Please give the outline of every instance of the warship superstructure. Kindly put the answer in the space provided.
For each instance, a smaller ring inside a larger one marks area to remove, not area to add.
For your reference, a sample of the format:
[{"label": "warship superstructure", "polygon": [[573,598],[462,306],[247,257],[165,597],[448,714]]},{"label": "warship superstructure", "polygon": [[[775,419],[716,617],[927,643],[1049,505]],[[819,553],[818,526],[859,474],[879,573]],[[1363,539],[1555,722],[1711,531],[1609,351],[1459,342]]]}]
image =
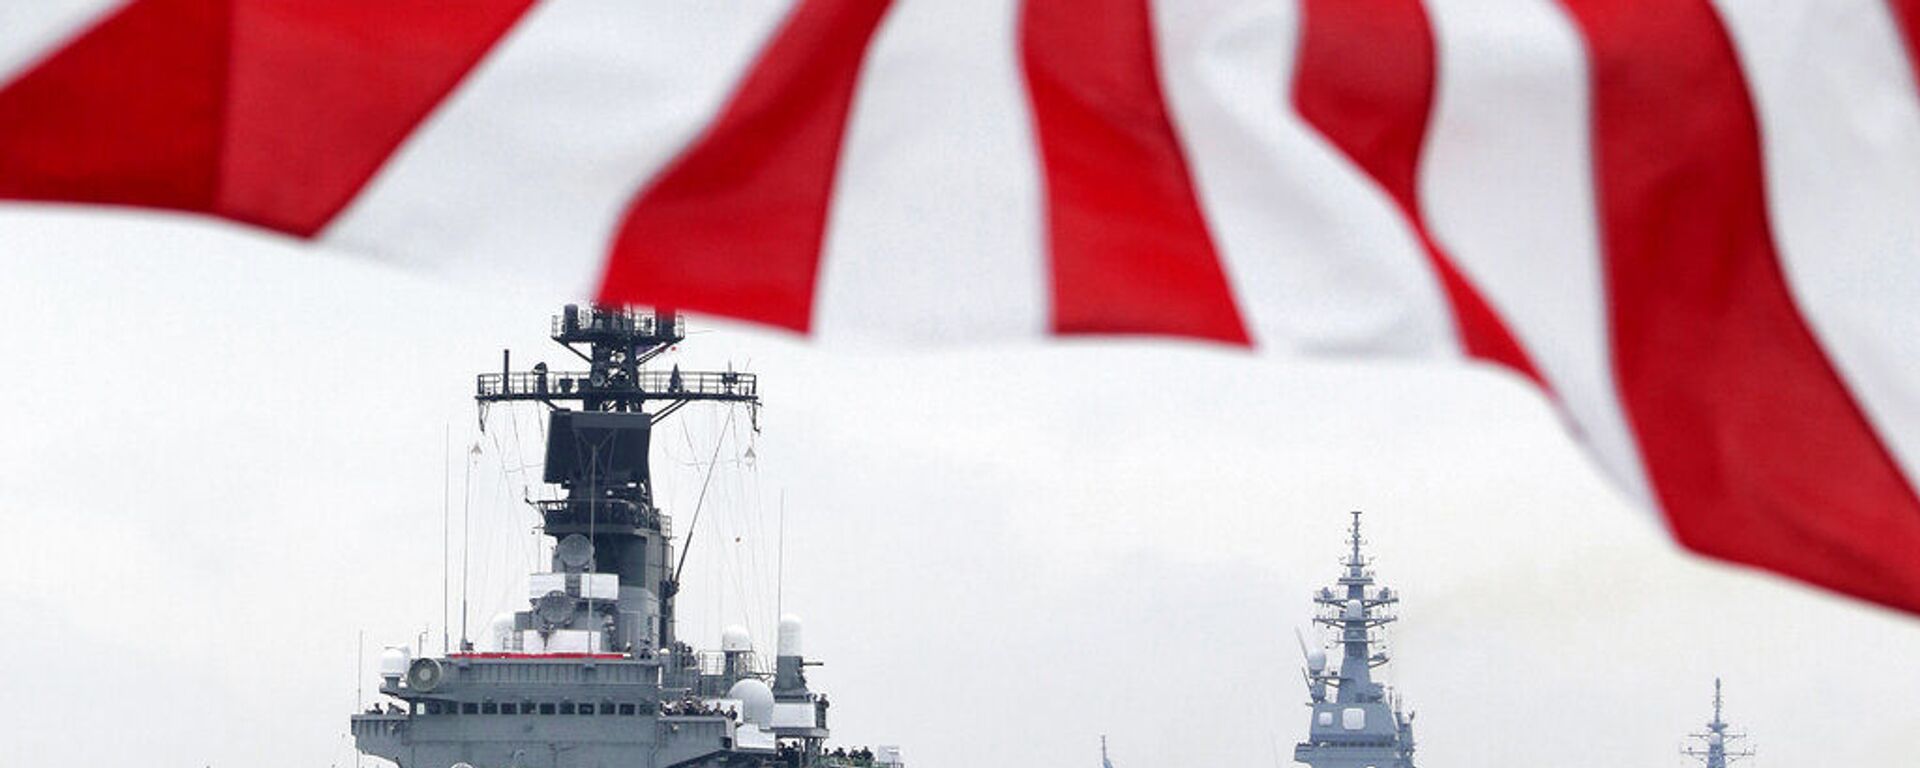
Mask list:
[{"label": "warship superstructure", "polygon": [[1307,740],[1296,744],[1295,761],[1317,768],[1414,768],[1413,714],[1402,711],[1399,699],[1385,686],[1373,681],[1373,670],[1389,662],[1378,631],[1398,619],[1393,613],[1399,597],[1390,587],[1376,586],[1370,559],[1362,553],[1361,512],[1355,512],[1350,530],[1348,553],[1342,562],[1344,571],[1335,585],[1318,590],[1312,597],[1319,613],[1312,621],[1333,635],[1332,644],[1341,651],[1338,668],[1330,667],[1326,650],[1319,642],[1310,647],[1303,638],[1300,645],[1306,658],[1305,678],[1312,712]]},{"label": "warship superstructure", "polygon": [[1681,753],[1699,762],[1707,768],[1723,768],[1740,759],[1753,756],[1754,752],[1750,749],[1734,748],[1732,742],[1746,738],[1746,734],[1731,731],[1723,716],[1722,681],[1716,677],[1714,686],[1713,717],[1706,725],[1706,731],[1689,734],[1688,738],[1698,743],[1682,747]]},{"label": "warship superstructure", "polygon": [[392,646],[381,657],[379,691],[393,700],[351,718],[351,734],[360,752],[410,768],[595,768],[899,766],[897,748],[827,751],[829,701],[809,687],[800,621],[781,616],[772,665],[762,664],[745,629],[727,628],[718,652],[698,651],[676,635],[674,605],[680,585],[669,515],[657,505],[648,460],[653,426],[696,401],[743,404],[755,415],[760,402],[754,374],[658,370],[646,364],[685,339],[684,321],[672,313],[570,305],[552,319],[551,338],[588,364],[584,372],[549,372],[544,364],[516,373],[504,355],[502,372],[479,375],[475,396],[483,418],[489,405],[533,401],[549,408],[542,480],[559,488],[559,498],[535,502],[545,535],[553,539],[550,571],[530,574],[527,608],[495,619],[477,647],[463,638],[459,650],[436,656]]}]

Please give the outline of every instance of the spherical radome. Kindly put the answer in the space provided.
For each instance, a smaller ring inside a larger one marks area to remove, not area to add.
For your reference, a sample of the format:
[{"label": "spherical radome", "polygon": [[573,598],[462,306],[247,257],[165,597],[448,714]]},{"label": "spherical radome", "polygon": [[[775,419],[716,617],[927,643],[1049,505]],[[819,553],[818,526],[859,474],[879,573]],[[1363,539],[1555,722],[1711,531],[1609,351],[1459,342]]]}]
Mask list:
[{"label": "spherical radome", "polygon": [[722,631],[721,650],[728,652],[750,651],[752,647],[752,641],[750,633],[744,627],[737,625],[729,625]]},{"label": "spherical radome", "polygon": [[768,725],[771,721],[771,714],[775,701],[773,693],[766,683],[758,679],[748,678],[736,682],[728,692],[727,697],[741,701],[742,710],[741,715],[745,722],[758,725]]}]

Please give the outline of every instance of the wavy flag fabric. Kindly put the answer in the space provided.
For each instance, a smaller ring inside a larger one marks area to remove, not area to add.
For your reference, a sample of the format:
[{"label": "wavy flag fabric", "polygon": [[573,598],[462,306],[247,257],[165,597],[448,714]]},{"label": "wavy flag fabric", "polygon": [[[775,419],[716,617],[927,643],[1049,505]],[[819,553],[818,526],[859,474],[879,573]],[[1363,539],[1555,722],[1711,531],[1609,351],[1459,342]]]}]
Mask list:
[{"label": "wavy flag fabric", "polygon": [[1153,334],[1300,353],[1477,358],[1540,385],[1621,489],[1664,516],[1683,545],[1914,613],[1920,606],[1920,56],[1920,2],[1905,0],[693,0],[42,0],[0,9],[0,199],[144,206],[213,215],[472,282],[544,286],[576,295],[715,313],[814,334],[930,340],[1048,334]]}]

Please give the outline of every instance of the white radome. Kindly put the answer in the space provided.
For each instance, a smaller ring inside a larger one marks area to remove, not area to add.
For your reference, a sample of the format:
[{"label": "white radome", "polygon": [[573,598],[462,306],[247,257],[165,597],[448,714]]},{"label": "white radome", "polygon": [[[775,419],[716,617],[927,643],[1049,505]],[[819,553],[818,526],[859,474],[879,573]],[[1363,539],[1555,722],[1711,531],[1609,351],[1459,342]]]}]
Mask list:
[{"label": "white radome", "polygon": [[800,618],[793,614],[785,614],[780,618],[777,640],[777,657],[802,656],[802,623]]},{"label": "white radome", "polygon": [[726,697],[741,701],[741,715],[744,722],[756,725],[770,725],[775,699],[770,687],[760,679],[748,678],[736,682],[729,690]]},{"label": "white radome", "polygon": [[752,641],[750,633],[744,627],[737,625],[729,625],[723,630],[721,640],[721,649],[725,652],[743,652],[752,650]]},{"label": "white radome", "polygon": [[404,676],[411,662],[411,653],[403,646],[387,646],[382,652],[380,660],[380,676],[389,679],[397,679]]},{"label": "white radome", "polygon": [[1318,674],[1324,672],[1327,667],[1328,659],[1326,652],[1322,649],[1314,648],[1307,653],[1307,661],[1309,668],[1313,673]]}]

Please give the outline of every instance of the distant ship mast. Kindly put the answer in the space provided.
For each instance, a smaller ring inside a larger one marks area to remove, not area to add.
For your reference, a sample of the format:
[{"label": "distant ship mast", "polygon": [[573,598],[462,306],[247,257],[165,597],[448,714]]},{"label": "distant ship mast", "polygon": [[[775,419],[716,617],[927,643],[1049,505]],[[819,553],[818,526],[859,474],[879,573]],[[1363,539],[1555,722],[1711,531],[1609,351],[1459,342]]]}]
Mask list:
[{"label": "distant ship mast", "polygon": [[1729,742],[1746,738],[1746,733],[1729,732],[1729,725],[1723,718],[1722,680],[1716,678],[1712,720],[1707,722],[1707,732],[1689,734],[1689,738],[1697,740],[1704,746],[1683,746],[1681,753],[1702,763],[1706,768],[1723,768],[1740,759],[1753,756],[1754,752],[1750,749],[1729,749]]},{"label": "distant ship mast", "polygon": [[1305,677],[1313,711],[1308,740],[1296,745],[1295,760],[1317,768],[1413,768],[1413,715],[1402,712],[1398,699],[1372,678],[1372,670],[1387,663],[1387,653],[1374,647],[1381,642],[1375,631],[1397,620],[1390,610],[1398,604],[1398,596],[1390,587],[1376,587],[1369,559],[1362,553],[1361,513],[1355,510],[1349,536],[1350,551],[1342,563],[1345,570],[1335,586],[1320,589],[1313,598],[1320,611],[1313,622],[1334,631],[1342,655],[1338,669],[1330,669],[1325,649],[1300,641],[1307,665]]}]

